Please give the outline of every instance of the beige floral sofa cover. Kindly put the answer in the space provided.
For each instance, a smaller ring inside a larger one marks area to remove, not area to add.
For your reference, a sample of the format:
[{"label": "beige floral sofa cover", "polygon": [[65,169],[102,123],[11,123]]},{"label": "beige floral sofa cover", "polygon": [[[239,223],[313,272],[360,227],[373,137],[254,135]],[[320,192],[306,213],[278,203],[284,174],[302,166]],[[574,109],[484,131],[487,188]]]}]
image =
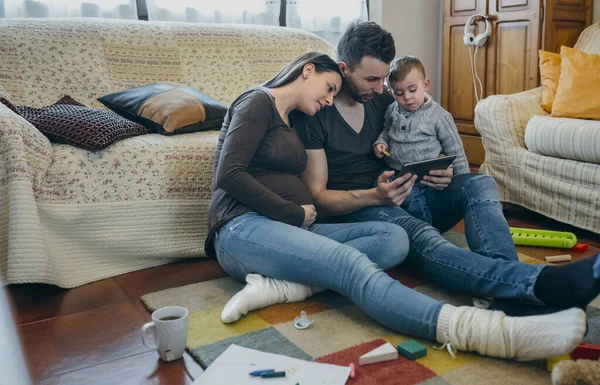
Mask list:
[{"label": "beige floral sofa cover", "polygon": [[[40,282],[68,288],[104,278],[185,258],[203,257],[214,155],[218,132],[214,131],[175,136],[147,135],[126,139],[101,152],[91,152],[65,145],[52,144],[30,124],[0,103],[0,281],[7,283]],[[333,46],[312,34],[294,29],[251,25],[219,25],[90,19],[0,19],[0,96],[7,96],[17,105],[40,106],[51,104],[66,94],[89,106],[103,107],[95,98],[112,92],[155,82],[169,81],[186,84],[228,104],[245,89],[267,79],[298,54],[313,50],[334,54]]]},{"label": "beige floral sofa cover", "polygon": [[[553,118],[540,107],[542,87],[511,95],[500,95],[488,97],[477,105],[475,112],[475,125],[482,137],[485,153],[485,160],[480,171],[494,177],[498,183],[501,200],[519,205],[566,223],[585,229],[600,233],[600,122],[575,119]],[[580,36],[575,48],[587,53],[600,54],[600,22],[585,29]]]}]

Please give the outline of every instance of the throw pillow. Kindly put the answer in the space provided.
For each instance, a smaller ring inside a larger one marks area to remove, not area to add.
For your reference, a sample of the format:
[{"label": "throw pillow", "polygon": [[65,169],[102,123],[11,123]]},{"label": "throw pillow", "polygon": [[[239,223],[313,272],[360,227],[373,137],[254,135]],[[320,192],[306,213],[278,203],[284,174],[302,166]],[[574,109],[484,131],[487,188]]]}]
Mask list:
[{"label": "throw pillow", "polygon": [[138,135],[146,134],[147,130],[143,126],[128,120],[108,110],[95,109],[86,107],[69,96],[65,96],[52,105],[40,108],[20,106],[12,106],[4,99],[0,98],[0,100],[33,125],[52,142],[70,145],[93,151],[101,150],[120,140]]},{"label": "throw pillow", "polygon": [[188,133],[212,129],[220,129],[228,107],[207,95],[193,88],[177,84],[163,83],[158,83],[125,90],[103,96],[97,99],[110,109],[126,118],[143,125],[152,132],[163,134],[169,134]]},{"label": "throw pillow", "polygon": [[539,50],[539,65],[542,89],[542,96],[541,107],[549,113],[552,111],[552,106],[555,96],[558,84],[560,74],[561,62],[560,58],[561,58],[560,54],[541,50]]},{"label": "throw pillow", "polygon": [[588,54],[575,49],[563,46],[561,49],[561,70],[556,95],[552,107],[552,111],[551,115],[555,117],[564,117],[600,120],[600,54]]}]

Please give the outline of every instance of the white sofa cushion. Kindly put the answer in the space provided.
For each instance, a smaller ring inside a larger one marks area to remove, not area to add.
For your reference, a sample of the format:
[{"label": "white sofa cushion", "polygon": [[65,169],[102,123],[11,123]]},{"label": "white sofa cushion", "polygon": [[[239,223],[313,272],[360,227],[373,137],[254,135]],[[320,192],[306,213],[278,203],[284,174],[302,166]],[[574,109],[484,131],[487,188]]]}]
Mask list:
[{"label": "white sofa cushion", "polygon": [[529,121],[525,130],[525,143],[528,150],[537,154],[568,159],[600,164],[600,121],[565,118],[556,118],[548,116],[534,116]]}]

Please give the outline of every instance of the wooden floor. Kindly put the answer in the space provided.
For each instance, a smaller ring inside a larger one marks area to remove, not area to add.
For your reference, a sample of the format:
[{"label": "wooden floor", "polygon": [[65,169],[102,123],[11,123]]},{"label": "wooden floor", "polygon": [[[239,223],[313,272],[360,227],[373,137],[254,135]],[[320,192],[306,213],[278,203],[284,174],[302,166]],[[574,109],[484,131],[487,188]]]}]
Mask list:
[{"label": "wooden floor", "polygon": [[[69,290],[39,284],[11,285],[6,288],[12,300],[13,311],[32,378],[36,384],[82,385],[87,384],[117,385],[166,384],[170,385],[189,384],[203,371],[186,352],[184,359],[170,363],[161,363],[156,353],[144,347],[141,342],[140,327],[150,320],[150,316],[140,301],[140,297],[151,292],[217,278],[225,275],[223,271],[215,262],[207,260],[193,260],[144,270],[100,281]],[[591,245],[586,253],[572,255],[577,259],[588,257],[600,251],[600,235],[572,228],[522,209],[513,207],[505,213],[510,226],[572,231],[584,242]],[[519,251],[536,258],[565,253],[565,249],[519,247]],[[463,232],[462,223],[455,227],[454,231]]]}]

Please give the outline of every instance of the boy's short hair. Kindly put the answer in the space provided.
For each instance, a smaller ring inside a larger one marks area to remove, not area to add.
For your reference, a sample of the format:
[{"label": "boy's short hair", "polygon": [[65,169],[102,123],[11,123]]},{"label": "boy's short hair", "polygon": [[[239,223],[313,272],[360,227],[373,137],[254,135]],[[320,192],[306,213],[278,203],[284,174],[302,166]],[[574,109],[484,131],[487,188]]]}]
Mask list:
[{"label": "boy's short hair", "polygon": [[391,62],[395,56],[395,44],[392,35],[375,22],[365,21],[366,22],[355,21],[349,25],[338,43],[337,47],[338,61],[344,61],[352,71],[355,66],[359,64],[364,56],[371,56],[387,64]]},{"label": "boy's short hair", "polygon": [[403,81],[406,77],[412,70],[416,68],[422,75],[425,80],[426,75],[424,67],[422,63],[419,59],[414,56],[404,56],[398,58],[393,61],[390,67],[390,71],[388,77],[388,85],[399,81]]}]

